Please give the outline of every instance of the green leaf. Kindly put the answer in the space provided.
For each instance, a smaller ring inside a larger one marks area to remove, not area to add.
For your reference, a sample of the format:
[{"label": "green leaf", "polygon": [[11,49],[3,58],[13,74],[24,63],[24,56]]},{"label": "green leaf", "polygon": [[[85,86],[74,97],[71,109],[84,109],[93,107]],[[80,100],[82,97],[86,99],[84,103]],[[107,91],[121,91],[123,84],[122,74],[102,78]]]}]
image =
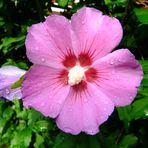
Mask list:
[{"label": "green leaf", "polygon": [[142,98],[136,101],[132,104],[132,108],[133,107],[131,112],[130,115],[132,119],[147,118],[148,118],[148,97],[144,98]]},{"label": "green leaf", "polygon": [[29,111],[28,116],[28,124],[34,124],[37,120],[41,119],[42,116],[41,113],[40,113],[37,111],[33,109],[29,109],[31,110],[27,110]]},{"label": "green leaf", "polygon": [[16,63],[17,66],[22,69],[28,69],[28,67],[26,63],[24,62],[20,62]]},{"label": "green leaf", "polygon": [[6,37],[2,39],[2,44],[0,46],[0,50],[3,50],[4,55],[5,54],[10,51],[14,48],[15,48],[15,46],[11,44],[16,43],[17,43],[17,47],[20,42],[21,46],[25,45],[24,44],[25,37],[23,34],[22,36],[14,37]]},{"label": "green leaf", "polygon": [[142,60],[144,61],[139,61],[142,66],[144,74],[144,77],[142,81],[141,85],[139,89],[138,95],[141,97],[148,97],[148,60]]},{"label": "green leaf", "polygon": [[35,129],[37,130],[35,131],[42,132],[48,129],[49,125],[49,121],[44,120],[40,120],[40,121],[35,122],[33,126],[34,130]]},{"label": "green leaf", "polygon": [[3,18],[1,16],[0,18],[0,26],[3,26],[5,23]]},{"label": "green leaf", "polygon": [[124,125],[126,129],[127,130],[130,124],[131,119],[130,114],[131,110],[131,106],[127,106],[125,107],[118,107],[117,109],[120,120],[123,121]]},{"label": "green leaf", "polygon": [[74,136],[62,133],[60,133],[56,138],[55,143],[53,147],[54,148],[75,148],[77,143],[76,142],[76,137]]},{"label": "green leaf", "polygon": [[101,148],[101,147],[98,140],[96,136],[89,136],[89,147],[92,148]]},{"label": "green leaf", "polygon": [[6,108],[3,112],[2,117],[0,119],[0,133],[2,133],[4,128],[5,128],[7,122],[9,122],[14,112],[12,108]]},{"label": "green leaf", "polygon": [[106,5],[115,5],[122,6],[127,3],[127,0],[104,0]]},{"label": "green leaf", "polygon": [[7,121],[5,119],[1,118],[0,119],[0,135],[2,133],[5,125]]},{"label": "green leaf", "polygon": [[3,117],[5,120],[9,120],[11,117],[13,113],[14,112],[12,108],[6,108],[3,113]]},{"label": "green leaf", "polygon": [[134,11],[139,21],[143,24],[148,24],[148,9],[140,8],[135,8]]},{"label": "green leaf", "polygon": [[22,81],[24,80],[24,76],[25,75],[21,76],[21,78],[17,81],[11,85],[11,89],[15,89],[19,87],[21,87]]},{"label": "green leaf", "polygon": [[102,135],[104,134],[98,136],[100,136],[101,147],[102,146],[101,148],[118,148],[116,142],[119,132],[119,130],[114,130],[116,131],[109,131],[108,134],[110,135]]},{"label": "green leaf", "polygon": [[17,117],[21,119],[26,120],[28,117],[28,109],[27,111],[24,107],[23,110],[17,113]]},{"label": "green leaf", "polygon": [[69,0],[58,0],[58,2],[59,6],[63,7],[67,6]]},{"label": "green leaf", "polygon": [[119,148],[131,148],[131,146],[133,146],[137,143],[138,139],[137,137],[131,134],[130,135],[126,135],[122,140],[119,145]]},{"label": "green leaf", "polygon": [[35,148],[44,148],[44,144],[42,143],[44,143],[44,139],[41,135],[37,134],[36,135],[36,139],[34,145]]},{"label": "green leaf", "polygon": [[141,60],[139,61],[142,66],[142,67],[144,71],[144,72],[148,74],[148,60]]},{"label": "green leaf", "polygon": [[11,148],[19,148],[23,147],[24,148],[28,148],[31,141],[32,134],[32,130],[31,132],[30,128],[24,128],[24,129],[20,131],[20,130],[15,132],[15,134],[11,142],[10,147]]}]

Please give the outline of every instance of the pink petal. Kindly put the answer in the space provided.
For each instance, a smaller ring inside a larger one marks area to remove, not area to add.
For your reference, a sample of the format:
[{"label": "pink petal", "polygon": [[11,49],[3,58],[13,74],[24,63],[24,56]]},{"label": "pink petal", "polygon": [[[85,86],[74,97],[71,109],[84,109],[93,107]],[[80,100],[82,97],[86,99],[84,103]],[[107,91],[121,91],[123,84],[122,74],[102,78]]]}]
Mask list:
[{"label": "pink petal", "polygon": [[[78,56],[81,53],[87,53],[91,56],[93,60],[97,60],[99,58],[104,56],[113,50],[119,43],[122,37],[122,27],[119,21],[115,18],[104,15],[102,15],[102,13],[100,11],[93,8],[87,8],[83,7],[85,8],[80,9],[77,13],[72,16],[72,20],[71,20],[73,32],[72,31],[73,41],[72,39],[75,52]],[[77,43],[77,42],[79,42],[79,47]]]},{"label": "pink petal", "polygon": [[73,134],[78,134],[82,131],[92,135],[96,134],[99,130],[99,125],[100,125],[108,119],[108,117],[112,112],[114,108],[113,102],[104,94],[100,91],[93,85],[90,83],[91,84],[87,84],[87,89],[88,90],[77,93],[72,88],[63,107],[59,115],[56,120],[57,126],[62,130],[65,132]]},{"label": "pink petal", "polygon": [[27,51],[27,55],[31,62],[32,62],[35,64],[43,65],[52,67],[57,68],[63,67],[62,62],[63,61],[65,56],[72,52],[71,49],[72,49],[70,33],[70,26],[69,22],[65,17],[56,15],[51,15],[46,18],[45,22],[37,24],[31,26],[28,33],[25,44],[26,44]]},{"label": "pink petal", "polygon": [[10,87],[7,87],[1,90],[0,91],[0,97],[4,98],[8,100],[22,99],[22,97],[21,88],[19,87],[15,89],[11,89]]},{"label": "pink petal", "polygon": [[132,102],[135,97],[137,93],[137,90],[140,84],[143,77],[143,74],[142,69],[140,65],[136,59],[135,61],[135,58],[133,54],[127,49],[121,49],[116,51],[115,51],[100,59],[94,63],[93,68],[97,69],[98,73],[98,79],[95,83],[99,90],[106,94],[114,103],[117,106],[123,106],[128,105]]},{"label": "pink petal", "polygon": [[35,65],[26,73],[25,79],[22,86],[23,102],[23,103],[26,108],[30,107],[34,108],[46,116],[50,116],[50,117],[54,118],[58,115],[65,100],[69,92],[69,86],[68,86],[64,84],[59,81],[59,76],[60,70],[54,69],[50,67]]},{"label": "pink petal", "polygon": [[19,80],[20,77],[25,74],[26,71],[14,66],[4,66],[0,68],[0,89],[2,89],[6,87],[11,85],[12,84],[16,81]]}]

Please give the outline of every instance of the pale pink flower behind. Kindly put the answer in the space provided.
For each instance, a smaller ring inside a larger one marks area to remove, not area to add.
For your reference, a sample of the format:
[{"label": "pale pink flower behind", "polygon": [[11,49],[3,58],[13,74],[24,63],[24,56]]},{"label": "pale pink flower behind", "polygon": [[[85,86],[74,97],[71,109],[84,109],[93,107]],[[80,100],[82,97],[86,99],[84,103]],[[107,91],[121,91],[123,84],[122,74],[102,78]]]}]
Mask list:
[{"label": "pale pink flower behind", "polygon": [[22,95],[20,87],[13,89],[11,89],[11,85],[20,79],[20,77],[24,75],[26,72],[26,71],[19,68],[15,66],[4,66],[0,68],[0,98],[4,98],[10,100],[17,99],[21,99],[22,97]]},{"label": "pale pink flower behind", "polygon": [[46,18],[45,22],[33,25],[30,28],[26,40],[27,55],[31,62],[34,64],[26,75],[24,80],[22,89],[24,106],[27,107],[33,107],[44,115],[56,119],[57,126],[65,132],[73,134],[78,134],[82,131],[92,135],[97,133],[101,124],[106,121],[113,111],[115,106],[124,106],[130,104],[135,97],[143,75],[141,67],[138,62],[128,49],[121,49],[110,53],[118,44],[122,37],[122,27],[117,19],[104,15],[98,10],[91,8],[83,8],[71,17],[71,22],[62,16],[52,15]]}]

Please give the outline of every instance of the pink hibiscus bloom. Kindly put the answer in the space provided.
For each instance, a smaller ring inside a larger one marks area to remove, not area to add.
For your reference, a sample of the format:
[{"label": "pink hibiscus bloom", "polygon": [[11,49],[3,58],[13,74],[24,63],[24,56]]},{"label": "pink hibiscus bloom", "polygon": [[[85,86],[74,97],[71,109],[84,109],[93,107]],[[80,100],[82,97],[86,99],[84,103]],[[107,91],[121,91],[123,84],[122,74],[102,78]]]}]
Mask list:
[{"label": "pink hibiscus bloom", "polygon": [[136,95],[139,86],[143,76],[143,73],[140,65],[135,59],[134,55],[127,49],[121,49],[110,53],[118,44],[122,37],[122,28],[120,22],[115,18],[104,15],[98,10],[91,8],[82,8],[77,13],[72,16],[71,21],[67,20],[64,16],[54,15],[48,16],[44,22],[38,24],[32,25],[29,30],[26,40],[27,56],[34,65],[31,68],[27,73],[22,87],[23,99],[24,106],[28,108],[31,107],[36,109],[44,115],[55,119],[58,127],[65,132],[73,134],[78,134],[82,131],[92,135],[97,133],[101,124],[106,121],[113,111],[115,106],[124,106],[130,104]]}]

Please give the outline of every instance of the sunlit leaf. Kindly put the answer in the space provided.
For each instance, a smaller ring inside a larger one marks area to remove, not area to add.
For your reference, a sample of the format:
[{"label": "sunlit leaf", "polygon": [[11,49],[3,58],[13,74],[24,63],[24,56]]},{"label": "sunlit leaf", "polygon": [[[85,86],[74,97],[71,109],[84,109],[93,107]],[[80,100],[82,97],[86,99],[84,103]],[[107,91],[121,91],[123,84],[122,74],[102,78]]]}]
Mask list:
[{"label": "sunlit leaf", "polygon": [[11,148],[17,147],[20,148],[20,147],[27,148],[29,145],[31,141],[32,133],[32,131],[28,128],[24,128],[24,129],[20,131],[16,131],[14,136],[11,142],[10,147]]},{"label": "sunlit leaf", "polygon": [[148,24],[148,9],[140,8],[135,8],[134,11],[139,21],[143,24]]},{"label": "sunlit leaf", "polygon": [[42,143],[44,143],[44,139],[41,135],[37,134],[36,135],[36,139],[34,145],[35,148],[44,148],[44,144]]},{"label": "sunlit leaf", "polygon": [[69,0],[58,0],[58,2],[59,6],[63,7],[67,6]]},{"label": "sunlit leaf", "polygon": [[13,84],[11,85],[11,89],[15,89],[19,87],[21,87],[21,85],[24,79],[24,75],[22,76],[21,77],[21,78]]}]

